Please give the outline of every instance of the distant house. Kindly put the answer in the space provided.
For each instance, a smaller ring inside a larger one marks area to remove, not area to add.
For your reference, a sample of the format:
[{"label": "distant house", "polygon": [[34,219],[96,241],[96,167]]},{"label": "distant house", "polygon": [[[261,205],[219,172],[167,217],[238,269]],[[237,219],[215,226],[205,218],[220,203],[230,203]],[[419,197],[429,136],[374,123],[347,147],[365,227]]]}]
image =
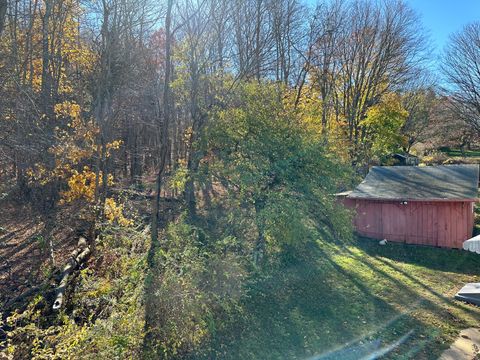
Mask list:
[{"label": "distant house", "polygon": [[396,153],[391,155],[391,158],[395,159],[398,163],[398,165],[409,166],[414,166],[419,165],[419,158],[413,155],[407,154]]},{"label": "distant house", "polygon": [[354,221],[355,229],[360,235],[378,239],[385,239],[393,241],[453,248],[462,248],[462,243],[471,237],[474,223],[474,204],[478,199],[479,165],[445,165],[424,167],[410,166],[395,166],[373,167],[368,174],[364,181],[351,192],[339,194],[345,206],[356,210]]}]

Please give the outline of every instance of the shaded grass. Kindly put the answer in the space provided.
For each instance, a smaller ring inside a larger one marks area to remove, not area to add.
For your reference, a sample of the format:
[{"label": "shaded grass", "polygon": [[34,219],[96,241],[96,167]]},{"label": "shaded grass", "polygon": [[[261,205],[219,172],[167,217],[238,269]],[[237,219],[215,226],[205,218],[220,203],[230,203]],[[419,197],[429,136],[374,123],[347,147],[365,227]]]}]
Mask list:
[{"label": "shaded grass", "polygon": [[336,245],[321,241],[307,245],[309,256],[291,260],[278,270],[249,285],[248,297],[244,299],[238,319],[232,319],[231,326],[217,330],[209,345],[192,354],[194,358],[252,359],[356,359],[390,344],[407,335],[402,344],[385,357],[395,359],[436,359],[442,351],[449,346],[461,329],[478,325],[480,318],[480,308],[454,301],[452,297],[465,282],[480,281],[480,256],[462,251],[390,243],[386,246],[379,246],[377,241],[361,238],[348,245]]}]

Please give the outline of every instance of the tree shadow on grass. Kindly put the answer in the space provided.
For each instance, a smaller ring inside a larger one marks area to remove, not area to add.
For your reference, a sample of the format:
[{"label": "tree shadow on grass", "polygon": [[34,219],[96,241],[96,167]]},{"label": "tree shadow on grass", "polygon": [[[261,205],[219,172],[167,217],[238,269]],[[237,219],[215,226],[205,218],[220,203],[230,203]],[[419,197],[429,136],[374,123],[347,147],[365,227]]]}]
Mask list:
[{"label": "tree shadow on grass", "polygon": [[[410,334],[387,358],[417,359],[436,359],[454,332],[469,325],[469,318],[477,316],[477,312],[456,303],[441,292],[435,290],[414,273],[419,269],[411,267],[396,266],[395,262],[427,268],[425,275],[440,281],[444,272],[457,274],[466,277],[480,272],[480,257],[459,251],[395,244],[382,247],[375,241],[365,239],[334,243],[330,234],[323,228],[317,228],[317,238],[330,240],[315,241],[311,239],[302,243],[302,250],[296,253],[290,249],[282,252],[289,255],[278,269],[258,278],[258,274],[253,274],[247,286],[247,295],[241,301],[238,313],[229,313],[217,319],[209,343],[203,343],[188,356],[192,359],[336,359],[356,359],[365,356],[365,352],[372,351],[402,339],[405,334]],[[359,251],[352,251],[355,246]]]},{"label": "tree shadow on grass", "polygon": [[[435,339],[434,332],[429,326],[414,318],[409,312],[403,313],[372,290],[372,284],[366,283],[357,273],[348,271],[340,265],[329,250],[321,248],[320,243],[308,243],[308,257],[284,267],[269,276],[250,283],[248,289],[248,295],[243,301],[243,311],[234,322],[234,326],[223,329],[213,335],[209,351],[197,351],[190,358],[255,359],[354,359],[364,356],[366,352],[397,340],[412,329],[426,334],[422,340]],[[390,287],[382,290],[389,291],[404,291],[403,285],[392,282]],[[407,296],[403,301],[412,302]],[[419,302],[429,300],[419,298]],[[422,350],[427,343],[418,348]],[[418,295],[411,293],[412,298]]]},{"label": "tree shadow on grass", "polygon": [[[469,266],[471,262],[461,261],[454,262],[450,266],[446,266],[447,270],[443,269],[431,269],[424,266],[424,268],[410,267],[411,263],[402,263],[409,265],[404,268],[401,261],[398,265],[392,258],[396,256],[387,256],[391,253],[395,254],[400,245],[381,247],[375,241],[375,246],[382,255],[370,256],[361,252],[357,252],[345,247],[350,256],[355,259],[378,277],[389,283],[391,290],[401,298],[406,294],[414,299],[421,299],[421,314],[416,317],[423,319],[427,318],[427,327],[434,323],[438,326],[436,346],[430,346],[426,343],[427,349],[422,352],[423,358],[433,358],[440,354],[442,348],[446,347],[445,340],[451,340],[461,329],[473,326],[478,323],[480,316],[480,311],[475,307],[455,301],[452,297],[443,295],[452,289],[470,277],[470,271],[464,271],[459,264]],[[425,258],[432,253],[439,252],[445,255],[444,249],[431,249],[421,248],[420,251],[426,250],[424,254]],[[445,272],[452,269],[456,271],[455,275],[447,278]],[[428,264],[433,260],[428,258],[421,261],[422,266]],[[357,247],[361,250],[366,248],[363,244]],[[394,298],[393,302],[397,303],[399,299]],[[408,246],[407,250],[416,251]],[[464,255],[453,251],[458,256]],[[377,252],[370,251],[370,255]],[[400,258],[405,260],[405,255]],[[466,254],[468,258],[471,254]],[[392,299],[387,302],[392,303]]]},{"label": "tree shadow on grass", "polygon": [[[450,306],[475,316],[479,313],[460,303],[456,302],[453,298],[446,296],[427,285],[418,278],[392,263],[391,261],[386,261],[385,258],[379,257],[368,258],[357,254],[350,250],[346,249],[347,252],[353,257],[383,278],[396,285],[401,294],[408,294],[411,296],[420,296],[432,306],[434,302],[426,299],[425,295],[430,296],[438,302]],[[404,281],[400,279],[405,278],[415,286],[418,290],[414,290],[413,287],[406,286]],[[392,272],[390,273],[381,269],[382,266]],[[374,263],[374,261],[380,262],[379,266]]]},{"label": "tree shadow on grass", "polygon": [[387,246],[378,246],[378,240],[360,237],[356,245],[369,255],[377,258],[381,257],[390,259],[399,262],[407,263],[435,270],[440,270],[444,272],[450,272],[471,275],[480,275],[480,255],[461,250],[441,248],[426,246],[389,242]]},{"label": "tree shadow on grass", "polygon": [[[404,271],[400,273],[417,286],[409,286],[398,277],[383,270],[369,258],[360,256],[354,253],[347,248],[340,249],[326,243],[331,252],[333,248],[340,256],[345,256],[345,250],[349,257],[355,259],[355,266],[351,270],[343,268],[338,269],[345,277],[356,278],[354,282],[358,285],[365,283],[369,285],[359,285],[365,288],[376,288],[380,295],[375,297],[391,305],[396,304],[395,308],[405,308],[402,319],[398,323],[396,328],[403,328],[403,331],[414,331],[416,335],[413,340],[409,340],[399,347],[400,351],[390,357],[394,357],[409,353],[417,359],[421,352],[422,358],[435,358],[446,345],[442,343],[441,337],[445,335],[436,328],[437,324],[441,327],[452,327],[458,330],[472,325],[472,318],[479,318],[479,313],[461,304],[455,302],[451,299],[431,289],[413,276]],[[427,322],[423,320],[424,316],[412,316],[413,311],[425,314],[429,313]],[[461,314],[453,314],[450,308],[461,310]],[[337,266],[336,261],[332,260]]]}]

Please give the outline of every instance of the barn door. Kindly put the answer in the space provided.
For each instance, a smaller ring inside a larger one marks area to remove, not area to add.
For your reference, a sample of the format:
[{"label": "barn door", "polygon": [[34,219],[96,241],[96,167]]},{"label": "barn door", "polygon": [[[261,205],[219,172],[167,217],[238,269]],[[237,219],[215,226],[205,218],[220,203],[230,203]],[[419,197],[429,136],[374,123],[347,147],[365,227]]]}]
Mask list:
[{"label": "barn door", "polygon": [[424,245],[437,246],[438,242],[438,224],[437,207],[436,205],[423,202],[419,203],[411,202],[408,205],[407,232],[407,237],[406,242],[412,244],[420,244]]},{"label": "barn door", "polygon": [[407,209],[407,205],[402,204],[399,202],[394,202],[390,203],[382,203],[382,225],[384,237],[388,240],[393,241],[405,242],[407,237],[407,215],[406,217]]},{"label": "barn door", "polygon": [[440,203],[437,207],[437,222],[438,240],[437,245],[441,247],[452,247],[452,226],[456,226],[456,223],[452,221],[451,211],[452,207],[447,203]]},{"label": "barn door", "polygon": [[421,227],[422,219],[422,205],[415,202],[411,202],[408,208],[407,225],[406,223],[407,229],[406,243],[411,244],[416,244],[421,243],[422,240],[418,238],[422,235],[418,233],[418,229]]},{"label": "barn door", "polygon": [[423,226],[423,231],[422,233],[425,240],[425,245],[438,246],[438,233],[439,229],[438,224],[438,206],[434,204],[426,204],[422,206],[423,208],[423,217],[424,221]]}]

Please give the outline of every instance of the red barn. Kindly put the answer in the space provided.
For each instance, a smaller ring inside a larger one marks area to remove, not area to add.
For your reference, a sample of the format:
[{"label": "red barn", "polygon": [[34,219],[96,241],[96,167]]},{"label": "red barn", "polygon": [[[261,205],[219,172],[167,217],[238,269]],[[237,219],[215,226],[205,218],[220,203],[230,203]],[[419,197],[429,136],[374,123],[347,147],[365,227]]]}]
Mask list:
[{"label": "red barn", "polygon": [[479,171],[479,165],[446,165],[422,167],[412,166],[373,167],[363,182],[353,191],[344,195],[343,202],[346,206],[356,210],[354,221],[356,231],[360,235],[377,239],[385,239],[392,241],[452,248],[462,248],[463,242],[471,237],[474,223],[474,204],[477,200],[478,193]]}]

